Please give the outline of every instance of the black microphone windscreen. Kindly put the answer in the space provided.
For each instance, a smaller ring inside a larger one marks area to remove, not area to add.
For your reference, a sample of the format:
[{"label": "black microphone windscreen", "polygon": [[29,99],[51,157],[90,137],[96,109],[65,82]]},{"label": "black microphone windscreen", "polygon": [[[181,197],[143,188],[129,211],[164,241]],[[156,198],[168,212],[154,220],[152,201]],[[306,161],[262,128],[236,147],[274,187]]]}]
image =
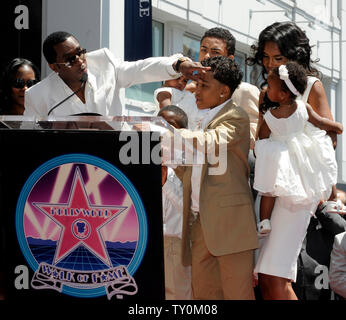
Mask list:
[{"label": "black microphone windscreen", "polygon": [[86,82],[88,78],[88,74],[87,73],[83,73],[83,74],[80,80],[82,83]]}]

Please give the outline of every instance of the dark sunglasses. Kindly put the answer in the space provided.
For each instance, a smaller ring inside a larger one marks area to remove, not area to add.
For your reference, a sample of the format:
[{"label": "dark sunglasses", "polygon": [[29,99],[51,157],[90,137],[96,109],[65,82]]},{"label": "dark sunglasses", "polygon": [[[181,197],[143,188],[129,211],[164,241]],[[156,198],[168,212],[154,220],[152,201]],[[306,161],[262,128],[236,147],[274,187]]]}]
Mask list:
[{"label": "dark sunglasses", "polygon": [[70,68],[76,63],[79,58],[83,60],[85,59],[85,55],[87,51],[86,49],[80,49],[76,54],[70,57],[66,58],[66,62],[58,63],[56,62],[55,64],[65,65],[65,66]]},{"label": "dark sunglasses", "polygon": [[12,87],[19,89],[23,89],[26,86],[28,88],[32,87],[34,85],[39,81],[35,79],[33,80],[26,80],[19,78],[17,79],[15,79],[12,84]]}]

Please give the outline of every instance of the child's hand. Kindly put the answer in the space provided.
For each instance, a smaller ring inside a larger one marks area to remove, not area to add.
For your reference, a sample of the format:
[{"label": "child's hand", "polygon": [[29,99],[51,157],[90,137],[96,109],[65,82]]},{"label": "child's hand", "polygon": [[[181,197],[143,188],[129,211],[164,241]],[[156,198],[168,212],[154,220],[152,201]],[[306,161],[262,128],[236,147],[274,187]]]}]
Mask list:
[{"label": "child's hand", "polygon": [[171,93],[167,91],[163,91],[158,93],[156,98],[159,103],[159,105],[160,109],[164,107],[172,104],[171,101],[171,97],[172,99]]},{"label": "child's hand", "polygon": [[134,124],[132,127],[133,130],[140,131],[150,131],[150,124],[148,123],[136,123],[138,124]]}]

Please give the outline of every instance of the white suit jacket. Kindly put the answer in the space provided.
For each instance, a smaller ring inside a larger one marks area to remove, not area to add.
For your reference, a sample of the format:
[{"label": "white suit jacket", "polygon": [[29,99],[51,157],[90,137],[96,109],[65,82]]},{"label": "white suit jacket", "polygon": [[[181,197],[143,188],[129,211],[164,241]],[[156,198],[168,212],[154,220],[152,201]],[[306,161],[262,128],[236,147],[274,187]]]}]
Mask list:
[{"label": "white suit jacket", "polygon": [[[122,115],[122,107],[119,96],[120,89],[141,83],[161,81],[173,78],[179,76],[172,67],[173,62],[177,59],[178,56],[149,58],[132,62],[126,62],[114,57],[114,56],[108,49],[104,48],[88,53],[86,57],[88,72],[88,79],[86,83],[85,94],[86,101],[85,105],[76,95],[72,97],[54,110],[50,115],[59,116],[66,116],[81,113],[97,113],[106,116]],[[43,80],[26,91],[25,96],[25,116],[40,116],[45,117],[51,108],[68,96],[72,94],[72,90],[67,86],[57,73],[53,72]]]},{"label": "white suit jacket", "polygon": [[346,232],[335,235],[333,247],[331,254],[330,267],[329,271],[330,285],[331,289],[342,297],[346,298]]}]

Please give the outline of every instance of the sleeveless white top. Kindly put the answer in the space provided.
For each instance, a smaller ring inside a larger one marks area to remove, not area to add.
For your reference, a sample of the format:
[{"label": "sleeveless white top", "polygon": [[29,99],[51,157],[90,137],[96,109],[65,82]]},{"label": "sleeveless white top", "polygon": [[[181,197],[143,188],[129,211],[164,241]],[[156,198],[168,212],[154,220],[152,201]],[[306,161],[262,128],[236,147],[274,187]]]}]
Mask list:
[{"label": "sleeveless white top", "polygon": [[307,103],[310,93],[311,90],[313,85],[316,81],[320,81],[317,77],[309,76],[307,78],[307,87],[302,96],[298,97],[299,98],[304,102]]}]

